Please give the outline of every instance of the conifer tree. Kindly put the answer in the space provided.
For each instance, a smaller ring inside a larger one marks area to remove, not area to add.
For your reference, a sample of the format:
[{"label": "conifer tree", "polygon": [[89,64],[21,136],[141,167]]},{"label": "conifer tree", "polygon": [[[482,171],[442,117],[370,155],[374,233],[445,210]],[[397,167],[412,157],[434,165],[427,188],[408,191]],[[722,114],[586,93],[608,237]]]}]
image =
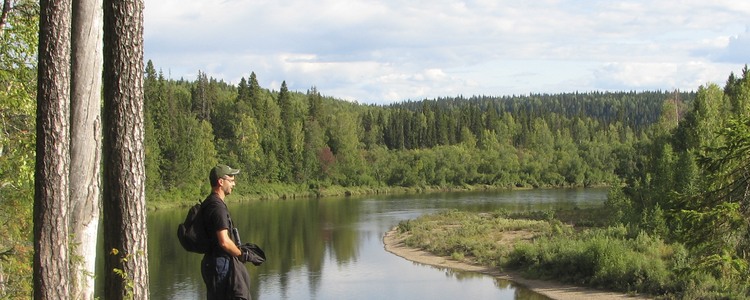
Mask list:
[{"label": "conifer tree", "polygon": [[143,76],[144,72],[143,51],[143,1],[104,0],[104,78],[104,124],[103,208],[104,240],[105,298],[114,300],[131,298],[136,299],[149,299],[147,232],[146,228],[144,148],[144,125]]},{"label": "conifer tree", "polygon": [[39,50],[38,67],[36,161],[34,204],[34,295],[34,299],[70,299],[69,212],[69,162],[70,140],[69,136],[70,88],[70,56],[71,42],[70,35],[72,2],[65,0],[40,1]]}]

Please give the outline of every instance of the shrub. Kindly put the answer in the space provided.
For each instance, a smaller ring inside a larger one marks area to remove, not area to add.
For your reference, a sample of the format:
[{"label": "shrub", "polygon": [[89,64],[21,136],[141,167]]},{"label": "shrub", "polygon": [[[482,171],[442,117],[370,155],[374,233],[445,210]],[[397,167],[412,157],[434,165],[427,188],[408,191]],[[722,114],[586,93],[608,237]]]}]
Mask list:
[{"label": "shrub", "polygon": [[[628,292],[634,291],[657,293],[665,291],[670,274],[667,264],[661,257],[663,243],[659,240],[645,236],[631,240],[622,239],[623,228],[614,229],[584,231],[573,238],[561,236],[540,239],[532,243],[518,244],[508,257],[507,266],[521,269],[542,278],[553,278],[567,282]],[[610,236],[612,232],[617,236]]]},{"label": "shrub", "polygon": [[412,230],[412,225],[411,220],[406,220],[404,221],[399,222],[398,226],[398,230],[400,233],[404,233]]},{"label": "shrub", "polygon": [[[750,270],[741,258],[732,258],[731,262],[739,266],[726,276],[698,266],[707,264],[706,257],[698,256],[681,244],[667,244],[651,231],[635,231],[621,223],[614,226],[577,231],[557,220],[544,221],[506,218],[508,212],[478,213],[447,211],[438,214],[421,217],[415,220],[400,222],[399,232],[409,232],[406,241],[407,246],[421,248],[439,255],[449,256],[458,260],[471,259],[486,266],[501,266],[521,271],[528,276],[632,293],[645,293],[669,298],[690,299],[750,299]],[[507,247],[498,242],[506,231],[520,231],[531,232],[537,236],[534,240],[519,240]]]}]

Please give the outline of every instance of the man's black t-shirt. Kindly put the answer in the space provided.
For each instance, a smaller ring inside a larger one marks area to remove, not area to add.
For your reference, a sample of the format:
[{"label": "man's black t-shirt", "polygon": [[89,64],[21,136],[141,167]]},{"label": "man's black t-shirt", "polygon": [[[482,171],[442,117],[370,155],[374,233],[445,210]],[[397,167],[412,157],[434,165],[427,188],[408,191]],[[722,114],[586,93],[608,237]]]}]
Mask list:
[{"label": "man's black t-shirt", "polygon": [[217,236],[217,232],[223,229],[231,230],[231,221],[226,204],[222,201],[216,193],[211,193],[204,201],[202,205],[201,211],[207,235],[210,239],[212,245],[212,253],[207,253],[216,256],[225,256],[230,257],[231,255],[225,252],[219,245]]}]

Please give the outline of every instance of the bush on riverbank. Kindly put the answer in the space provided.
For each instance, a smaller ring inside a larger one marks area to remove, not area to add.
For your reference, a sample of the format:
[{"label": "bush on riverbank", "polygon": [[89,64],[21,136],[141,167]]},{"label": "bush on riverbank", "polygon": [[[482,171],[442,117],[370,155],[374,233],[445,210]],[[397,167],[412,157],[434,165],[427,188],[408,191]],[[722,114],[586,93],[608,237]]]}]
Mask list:
[{"label": "bush on riverbank", "polygon": [[673,274],[670,270],[687,256],[684,248],[678,245],[667,245],[660,239],[641,232],[635,239],[626,238],[624,227],[611,227],[604,229],[593,229],[573,234],[546,236],[530,242],[521,242],[517,244],[506,259],[505,266],[523,271],[529,276],[606,289],[628,292],[637,292],[653,294],[662,294],[676,289],[671,285]]},{"label": "bush on riverbank", "polygon": [[476,213],[453,211],[448,211],[401,222],[397,228],[407,246],[426,250],[437,255],[446,256],[459,260],[521,271],[525,276],[629,293],[644,293],[666,298],[694,299],[741,298],[747,295],[747,286],[737,282],[719,281],[716,276],[695,270],[695,266],[700,263],[682,244],[666,244],[661,238],[642,232],[634,236],[623,226],[618,226],[584,229],[575,229],[553,217],[554,213],[546,212],[528,212],[521,215],[536,219],[516,219],[520,216],[501,211],[490,213]]}]

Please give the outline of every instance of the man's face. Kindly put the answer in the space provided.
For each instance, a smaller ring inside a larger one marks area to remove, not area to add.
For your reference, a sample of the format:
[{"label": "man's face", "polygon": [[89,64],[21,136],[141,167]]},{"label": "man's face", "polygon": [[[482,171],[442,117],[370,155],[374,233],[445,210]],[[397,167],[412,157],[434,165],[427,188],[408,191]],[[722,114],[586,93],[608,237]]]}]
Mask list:
[{"label": "man's face", "polygon": [[231,194],[231,192],[235,184],[235,180],[234,176],[225,176],[220,179],[221,183],[222,191],[223,191],[225,195],[227,195]]}]

